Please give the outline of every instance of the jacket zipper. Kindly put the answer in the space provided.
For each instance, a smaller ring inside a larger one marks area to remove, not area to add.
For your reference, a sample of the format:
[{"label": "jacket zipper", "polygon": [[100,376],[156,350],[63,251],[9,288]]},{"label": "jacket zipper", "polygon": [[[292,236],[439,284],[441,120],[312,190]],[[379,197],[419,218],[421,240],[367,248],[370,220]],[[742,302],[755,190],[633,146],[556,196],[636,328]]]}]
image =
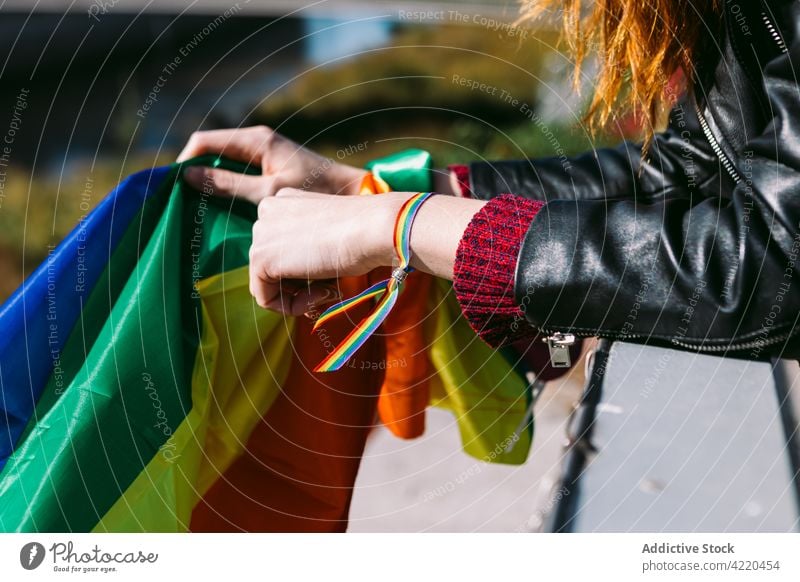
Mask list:
[{"label": "jacket zipper", "polygon": [[[542,340],[548,345],[552,367],[568,367],[572,365],[570,353],[570,348],[575,344],[577,337],[592,337],[593,334],[569,333],[541,330],[549,335]],[[676,340],[670,340],[674,345],[702,352],[738,351],[767,346],[789,339],[793,334],[789,332],[785,332],[776,336],[766,339],[723,345],[713,345],[709,346]],[[699,106],[695,102],[695,110],[702,130],[712,149],[728,173],[737,184],[741,182],[741,177],[734,165],[722,149],[712,131]],[[782,54],[788,53],[788,49],[782,36],[765,11],[762,11],[761,16],[769,34]],[[648,336],[640,335],[602,334],[611,339],[644,339]]]},{"label": "jacket zipper", "polygon": [[[695,102],[695,108],[700,125],[702,130],[713,150],[725,169],[738,185],[741,181],[741,177],[732,162],[724,152],[712,131],[699,106]],[[780,51],[785,54],[789,51],[777,27],[772,22],[766,12],[762,11],[761,16],[769,34]]]},{"label": "jacket zipper", "polygon": [[784,54],[788,53],[788,49],[782,36],[775,25],[774,25],[765,11],[762,11],[761,16],[764,23],[771,37],[782,53]]},{"label": "jacket zipper", "polygon": [[[767,347],[786,340],[793,336],[793,332],[783,332],[783,333],[767,338],[736,343],[713,345],[707,345],[672,339],[668,341],[674,345],[699,352],[713,353],[729,351],[738,352],[759,347]],[[564,333],[541,329],[549,335],[542,340],[550,347],[551,363],[552,367],[568,367],[572,365],[569,349],[576,342],[577,338],[594,337],[598,334],[576,332]],[[599,337],[615,340],[649,339],[649,336],[640,334],[618,334],[611,332],[604,332]]]},{"label": "jacket zipper", "polygon": [[728,173],[738,185],[741,181],[741,177],[736,169],[734,165],[722,149],[719,143],[715,137],[698,104],[696,102],[694,106],[702,130],[713,151]]}]

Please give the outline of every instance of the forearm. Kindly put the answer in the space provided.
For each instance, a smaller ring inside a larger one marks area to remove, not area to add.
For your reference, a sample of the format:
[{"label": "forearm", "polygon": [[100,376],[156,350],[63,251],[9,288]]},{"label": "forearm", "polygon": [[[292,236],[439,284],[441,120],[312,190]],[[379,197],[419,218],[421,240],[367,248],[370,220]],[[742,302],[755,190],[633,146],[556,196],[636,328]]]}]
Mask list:
[{"label": "forearm", "polygon": [[[523,317],[514,298],[514,278],[519,250],[530,223],[542,207],[543,203],[506,194],[489,202],[450,196],[434,196],[421,206],[411,231],[412,266],[439,277],[453,280],[455,293],[467,319],[478,334],[492,345],[501,345],[532,334],[533,330],[527,326],[512,326]],[[395,258],[388,233],[399,208],[411,193],[389,193],[378,202],[381,219],[369,222],[376,225],[370,238],[379,246],[380,252],[375,264],[389,266]]]},{"label": "forearm", "polygon": [[[411,231],[411,266],[417,269],[441,278],[452,280],[456,254],[459,243],[472,218],[485,205],[484,201],[441,195],[432,197],[422,205],[414,221]],[[386,194],[371,200],[375,214],[369,221],[371,234],[364,240],[373,247],[370,263],[375,265],[390,266],[396,262],[396,252],[393,246],[393,232],[395,219],[402,205],[413,193],[404,192]]]},{"label": "forearm", "polygon": [[[284,188],[274,197],[266,197],[259,204],[259,220],[254,224],[250,261],[250,287],[260,306],[273,307],[279,301],[279,308],[289,313],[300,313],[309,297],[292,295],[290,307],[284,307],[280,291],[288,282],[321,280],[363,274],[380,267],[398,266],[397,252],[394,246],[394,233],[398,215],[413,192],[392,192],[376,196],[333,196]],[[452,196],[431,196],[420,206],[410,230],[411,266],[440,278],[451,280],[466,317],[480,335],[492,344],[517,339],[511,324],[523,318],[513,298],[514,276],[519,248],[531,222],[544,203],[509,195],[498,197],[489,202]]]},{"label": "forearm", "polygon": [[412,267],[444,279],[453,280],[455,258],[459,243],[472,218],[485,205],[484,201],[446,196],[434,196],[421,207],[411,231]]}]

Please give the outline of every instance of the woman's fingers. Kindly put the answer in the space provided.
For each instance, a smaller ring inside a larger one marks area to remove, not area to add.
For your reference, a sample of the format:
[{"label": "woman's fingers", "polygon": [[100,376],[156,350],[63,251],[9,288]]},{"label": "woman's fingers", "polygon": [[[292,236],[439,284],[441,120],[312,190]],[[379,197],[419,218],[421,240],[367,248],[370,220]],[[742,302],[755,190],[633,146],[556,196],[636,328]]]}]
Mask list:
[{"label": "woman's fingers", "polygon": [[280,293],[273,287],[291,280],[316,281],[366,273],[376,266],[391,264],[391,229],[400,206],[405,203],[407,195],[400,193],[375,197],[381,200],[370,200],[364,197],[340,197],[283,188],[273,197],[263,198],[258,205],[258,219],[253,225],[253,234],[250,252],[250,290],[260,306],[270,307],[294,314],[309,312],[309,308],[335,298],[323,289],[297,293],[288,303],[285,299],[274,303]]},{"label": "woman's fingers", "polygon": [[311,283],[295,293],[291,300],[290,309],[287,313],[296,316],[305,315],[310,317],[313,314],[318,313],[331,304],[337,301],[341,300],[341,296],[335,286],[316,283]]},{"label": "woman's fingers", "polygon": [[178,163],[200,155],[210,153],[224,155],[236,160],[255,165],[260,167],[262,158],[268,150],[275,133],[267,126],[253,126],[255,127],[194,132],[177,159]]},{"label": "woman's fingers", "polygon": [[280,288],[278,284],[269,280],[266,276],[261,265],[251,260],[249,271],[249,290],[259,306],[263,308],[274,308],[276,300],[280,302]]},{"label": "woman's fingers", "polygon": [[254,242],[249,252],[249,284],[250,292],[260,307],[284,313],[288,315],[297,316],[320,311],[324,306],[342,298],[334,281],[326,279],[311,281],[290,276],[285,277],[280,274],[285,270],[280,256],[269,242],[264,242],[263,238],[266,232],[264,224],[258,220],[253,227]]},{"label": "woman's fingers", "polygon": [[292,316],[299,316],[304,315],[311,317],[321,311],[329,305],[341,299],[341,296],[335,286],[317,282],[303,281],[290,281],[286,280],[281,282],[278,291],[278,295],[266,304],[266,308]]},{"label": "woman's fingers", "polygon": [[209,194],[243,198],[257,204],[264,196],[269,195],[270,186],[272,178],[263,176],[243,174],[221,169],[198,166],[193,166],[185,169],[183,174],[185,179],[192,187],[201,192]]},{"label": "woman's fingers", "polygon": [[[328,194],[357,194],[360,190],[360,184],[366,172],[321,156],[284,137],[265,126],[194,132],[177,159],[181,163],[191,158],[206,154],[222,155],[261,168],[262,175],[274,177],[282,186],[291,186],[305,190],[315,189]],[[273,195],[279,186],[275,186],[266,195]]]}]

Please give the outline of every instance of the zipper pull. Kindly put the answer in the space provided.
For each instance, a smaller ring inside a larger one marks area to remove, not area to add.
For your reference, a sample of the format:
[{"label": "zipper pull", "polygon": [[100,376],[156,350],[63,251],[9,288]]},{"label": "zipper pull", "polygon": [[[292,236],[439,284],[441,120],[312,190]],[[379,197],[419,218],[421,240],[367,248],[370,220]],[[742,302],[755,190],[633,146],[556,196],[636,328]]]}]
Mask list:
[{"label": "zipper pull", "polygon": [[571,367],[572,363],[570,352],[570,347],[575,344],[576,338],[574,334],[556,332],[542,340],[548,345],[551,366],[555,368],[564,368]]}]

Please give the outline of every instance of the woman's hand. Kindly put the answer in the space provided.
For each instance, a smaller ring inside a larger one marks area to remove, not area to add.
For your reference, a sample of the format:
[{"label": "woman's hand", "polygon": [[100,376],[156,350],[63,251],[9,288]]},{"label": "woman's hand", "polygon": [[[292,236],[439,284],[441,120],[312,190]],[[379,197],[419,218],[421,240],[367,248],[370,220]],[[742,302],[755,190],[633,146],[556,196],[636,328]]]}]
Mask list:
[{"label": "woman's hand", "polygon": [[217,154],[261,168],[262,175],[245,175],[225,170],[200,167],[190,167],[184,172],[185,179],[196,189],[204,191],[211,190],[216,194],[241,197],[257,204],[265,197],[272,196],[282,188],[287,187],[330,194],[357,194],[365,171],[321,156],[293,142],[265,126],[195,132],[178,158],[179,162],[202,154]]},{"label": "woman's hand", "polygon": [[[413,193],[391,193],[375,196],[337,197],[294,189],[281,189],[275,197],[264,198],[259,204],[258,219],[253,228],[253,241],[250,253],[250,290],[260,306],[295,315],[302,314],[331,299],[325,286],[309,285],[310,281],[364,274],[379,266],[391,266],[396,259],[392,241],[396,217],[402,205]],[[445,278],[451,278],[458,244],[471,218],[484,205],[482,201],[444,196],[435,196],[424,203],[418,213],[411,231],[412,267]]]},{"label": "woman's hand", "polygon": [[334,298],[326,295],[328,287],[309,283],[313,281],[364,274],[381,265],[391,264],[392,256],[391,235],[394,217],[405,199],[394,195],[338,197],[288,188],[277,191],[276,196],[262,199],[258,208],[258,219],[253,227],[253,241],[250,251],[250,291],[260,306],[295,315],[305,313]]}]

